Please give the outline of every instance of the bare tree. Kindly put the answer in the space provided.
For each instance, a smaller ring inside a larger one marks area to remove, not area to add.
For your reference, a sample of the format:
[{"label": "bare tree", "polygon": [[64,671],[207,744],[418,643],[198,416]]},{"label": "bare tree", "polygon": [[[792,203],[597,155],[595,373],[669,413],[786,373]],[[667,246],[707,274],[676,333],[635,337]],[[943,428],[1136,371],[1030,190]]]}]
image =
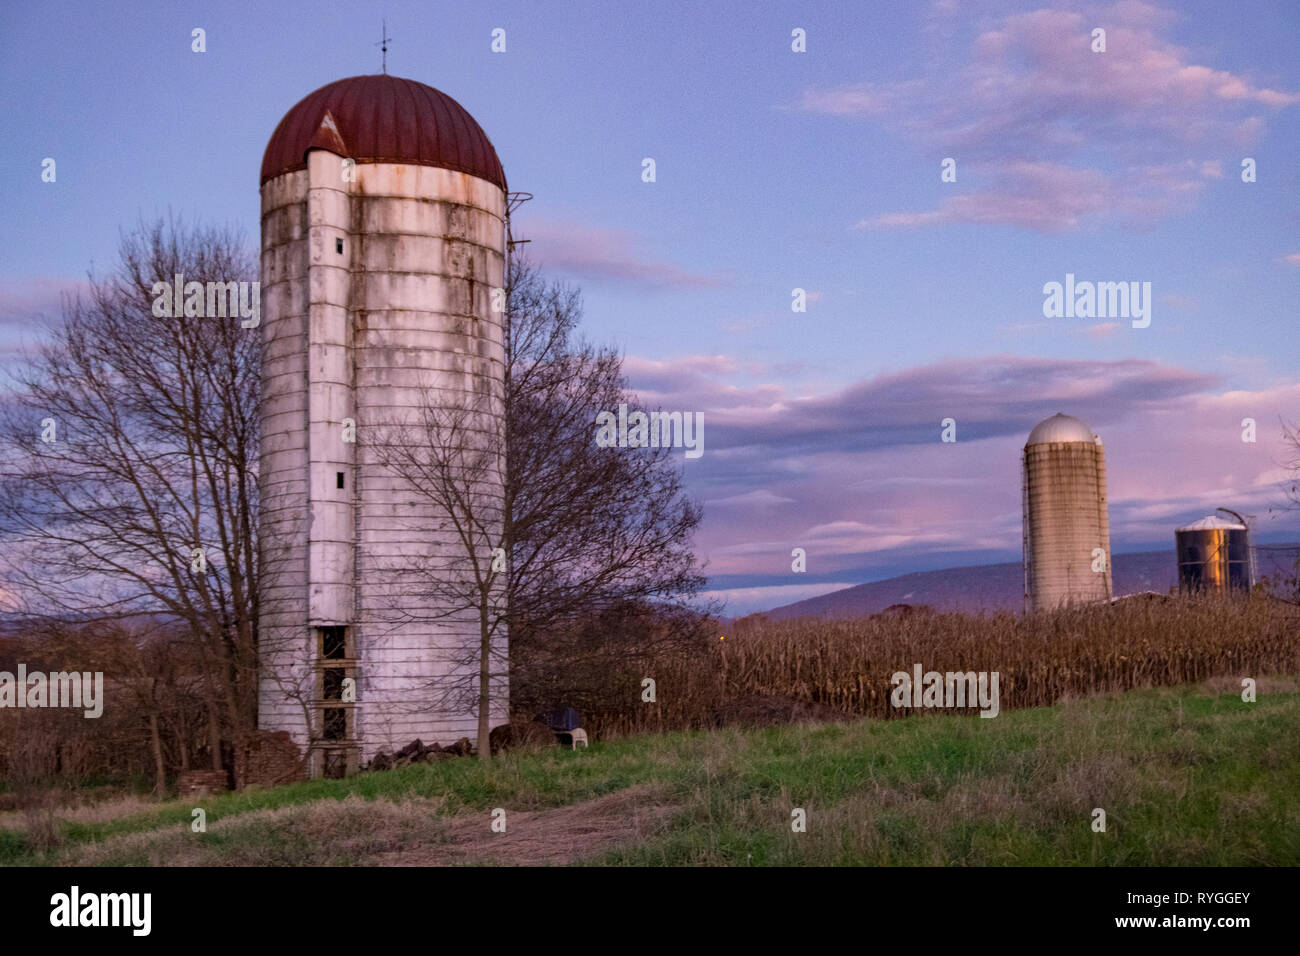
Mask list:
[{"label": "bare tree", "polygon": [[622,357],[612,348],[595,348],[576,334],[583,307],[577,291],[546,280],[531,263],[515,257],[508,277],[507,410],[508,481],[506,499],[509,519],[510,565],[509,608],[511,640],[525,645],[622,606],[654,604],[677,607],[693,601],[706,582],[690,544],[703,512],[684,492],[682,475],[668,447],[602,448],[594,441],[596,414],[638,404],[622,376]]},{"label": "bare tree", "polygon": [[234,318],[173,318],[154,315],[156,282],[228,283],[257,280],[256,261],[236,234],[159,220],[123,235],[116,269],[105,278],[90,277],[88,293],[64,303],[63,323],[50,331],[50,341],[18,374],[18,400],[0,426],[0,526],[5,532],[9,559],[0,570],[6,593],[20,595],[27,614],[81,620],[121,618],[144,612],[162,611],[186,623],[202,670],[201,690],[208,705],[212,767],[220,770],[222,727],[237,747],[255,724],[258,617],[256,524],[260,332]]},{"label": "bare tree", "polygon": [[[375,430],[371,443],[379,460],[414,488],[453,533],[455,553],[402,567],[397,574],[439,610],[417,613],[427,620],[476,618],[479,639],[462,651],[461,663],[478,665],[472,676],[480,757],[489,756],[489,708],[495,690],[518,670],[503,652],[507,633],[514,652],[618,611],[655,604],[678,605],[694,596],[704,584],[689,541],[701,510],[683,494],[681,477],[668,448],[601,448],[594,442],[596,412],[634,401],[622,376],[620,356],[613,349],[598,349],[576,338],[582,303],[576,291],[546,281],[533,266],[514,257],[506,279],[507,331],[503,416],[490,414],[498,398],[487,393],[478,407],[445,407],[434,390],[427,390],[415,423],[394,423]],[[465,688],[465,678],[445,684],[442,695]],[[536,656],[540,666],[554,667],[555,654]]]},{"label": "bare tree", "polygon": [[1283,466],[1289,473],[1289,478],[1283,482],[1285,495],[1290,506],[1300,510],[1300,425],[1284,420],[1281,423],[1283,442],[1287,449],[1288,456]]},{"label": "bare tree", "polygon": [[[1288,474],[1282,483],[1282,490],[1285,497],[1284,510],[1300,510],[1300,426],[1293,422],[1282,419],[1281,424],[1283,443],[1287,450],[1287,457],[1282,465]],[[1273,574],[1266,576],[1265,581],[1274,597],[1300,606],[1300,556],[1291,549],[1266,549],[1255,543],[1255,551],[1271,551],[1284,552],[1291,562],[1289,567],[1277,567]],[[1275,555],[1273,565],[1281,565]]]}]

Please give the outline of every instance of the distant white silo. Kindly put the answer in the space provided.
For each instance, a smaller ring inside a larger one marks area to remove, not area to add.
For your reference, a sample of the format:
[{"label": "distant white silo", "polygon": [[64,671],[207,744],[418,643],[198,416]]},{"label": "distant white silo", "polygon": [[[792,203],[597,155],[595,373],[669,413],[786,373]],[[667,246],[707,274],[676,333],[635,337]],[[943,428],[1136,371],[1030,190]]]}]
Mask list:
[{"label": "distant white silo", "polygon": [[[367,432],[416,419],[430,387],[442,408],[482,408],[482,395],[499,420],[504,370],[502,314],[492,309],[493,290],[504,286],[506,181],[498,156],[480,126],[455,100],[424,84],[383,74],[342,79],[311,93],[286,114],[268,143],[261,170],[263,331],[262,413],[259,727],[289,732],[310,754],[313,776],[348,773],[382,749],[476,737],[473,708],[440,706],[436,688],[473,675],[459,650],[478,636],[477,620],[462,616],[441,621],[425,596],[397,586],[393,570],[420,561],[436,567],[465,567],[465,556],[442,515],[377,460]],[[493,724],[505,720],[504,686],[493,695]],[[355,680],[356,703],[342,699],[346,678]],[[347,419],[354,420],[358,442],[347,441]]]},{"label": "distant white silo", "polygon": [[1030,433],[1023,455],[1023,543],[1025,606],[1027,612],[1057,608],[1071,603],[1108,600],[1112,597],[1112,584],[1104,450],[1100,438],[1080,419],[1059,413],[1039,423]]}]

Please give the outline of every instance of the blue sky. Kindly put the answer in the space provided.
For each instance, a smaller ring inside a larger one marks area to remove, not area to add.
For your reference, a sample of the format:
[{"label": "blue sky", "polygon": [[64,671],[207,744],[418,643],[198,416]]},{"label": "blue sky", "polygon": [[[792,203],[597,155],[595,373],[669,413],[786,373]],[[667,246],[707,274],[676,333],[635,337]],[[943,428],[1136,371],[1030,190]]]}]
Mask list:
[{"label": "blue sky", "polygon": [[[1059,410],[1084,417],[1107,441],[1114,551],[1169,546],[1174,526],[1224,505],[1257,514],[1266,538],[1298,538],[1296,519],[1276,512],[1285,458],[1277,418],[1300,418],[1300,331],[1295,306],[1300,276],[1298,4],[1278,3],[937,3],[545,3],[7,4],[0,16],[0,78],[6,100],[0,150],[7,228],[0,235],[0,349],[34,341],[32,315],[53,310],[58,290],[113,259],[119,228],[163,212],[238,225],[256,243],[260,155],[279,118],[301,97],[335,78],[378,71],[380,18],[388,17],[390,72],[434,85],[463,103],[493,140],[513,189],[534,193],[514,226],[543,266],[584,289],[587,334],[623,348],[631,381],[647,404],[705,413],[706,456],[684,464],[690,489],[707,508],[698,542],[717,590],[736,614],[897,572],[1019,557],[1019,445],[1034,422]],[[1151,282],[1152,325],[1138,330],[1122,319],[1044,319],[1042,286],[1071,272],[1081,280]],[[958,420],[957,444],[939,443],[939,420]],[[808,549],[808,573],[790,573],[791,548]],[[1259,442],[1240,442],[1242,417],[1257,418]],[[40,161],[57,159],[57,183],[40,182]],[[790,312],[794,287],[809,292],[807,313]],[[957,182],[940,182],[942,158],[957,160]],[[1241,158],[1256,160],[1258,182],[1241,182]],[[207,53],[190,52],[192,28],[206,30]],[[1107,52],[1090,51],[1093,28],[1107,29]],[[793,28],[807,30],[807,53],[791,52]],[[506,29],[506,53],[489,50],[494,27]],[[656,183],[641,182],[642,158],[655,158]]]}]

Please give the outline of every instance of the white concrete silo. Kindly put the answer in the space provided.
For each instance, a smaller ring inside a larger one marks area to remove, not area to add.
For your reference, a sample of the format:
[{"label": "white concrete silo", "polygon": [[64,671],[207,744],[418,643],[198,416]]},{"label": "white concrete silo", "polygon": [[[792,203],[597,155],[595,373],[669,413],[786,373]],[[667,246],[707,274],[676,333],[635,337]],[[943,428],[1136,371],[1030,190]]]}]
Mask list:
[{"label": "white concrete silo", "polygon": [[1113,596],[1104,448],[1100,438],[1080,419],[1059,413],[1039,423],[1031,432],[1023,452],[1023,548],[1025,608],[1027,612],[1055,609],[1072,603],[1108,600]]},{"label": "white concrete silo", "polygon": [[[267,145],[261,173],[263,320],[259,728],[288,731],[311,756],[312,775],[348,773],[375,754],[420,739],[427,744],[476,737],[473,706],[448,706],[440,690],[477,670],[462,652],[478,635],[477,619],[462,615],[440,620],[425,596],[399,584],[397,570],[422,561],[470,574],[446,517],[378,460],[373,445],[388,428],[415,421],[429,394],[444,408],[486,408],[499,421],[504,379],[503,314],[492,309],[493,290],[504,286],[506,181],[492,144],[472,117],[449,96],[416,81],[375,74],[336,81],[307,96],[286,114]],[[494,687],[492,724],[505,720],[505,686]],[[344,677],[355,680],[356,702],[344,701],[339,688]],[[347,440],[347,420],[355,422],[356,443]],[[499,480],[487,494],[503,497]]]}]

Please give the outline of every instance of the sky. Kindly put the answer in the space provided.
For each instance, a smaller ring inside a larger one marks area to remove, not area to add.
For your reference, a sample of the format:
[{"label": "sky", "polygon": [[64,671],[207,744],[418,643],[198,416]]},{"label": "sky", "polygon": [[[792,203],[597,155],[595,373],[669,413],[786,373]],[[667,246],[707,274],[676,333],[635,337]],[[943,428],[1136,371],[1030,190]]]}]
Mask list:
[{"label": "sky", "polygon": [[[0,205],[0,360],[39,341],[38,321],[58,313],[59,294],[112,264],[120,230],[163,213],[234,226],[257,244],[260,158],[276,122],[300,98],[331,80],[380,70],[381,19],[388,21],[388,72],[433,85],[462,103],[491,137],[513,191],[531,192],[512,228],[546,272],[583,290],[586,336],[619,349],[640,407],[703,413],[706,453],[681,462],[688,491],[705,505],[695,544],[726,613],[741,614],[910,571],[1020,559],[1020,451],[1032,425],[1057,411],[1082,417],[1105,441],[1113,552],[1172,547],[1173,528],[1225,506],[1255,516],[1261,541],[1300,540],[1300,516],[1281,508],[1289,457],[1280,422],[1300,420],[1300,194],[1295,185],[1300,142],[1300,4],[1281,2],[686,3],[298,2],[256,3],[6,3],[0,11]],[[1150,282],[1150,319],[1045,316],[1045,283]],[[792,549],[806,550],[807,571],[792,571]],[[192,51],[192,29],[205,30],[206,52]],[[1244,418],[1256,420],[1256,442],[1242,441]],[[43,159],[55,159],[56,181],[42,182]],[[945,418],[954,419],[956,442],[940,440]],[[505,30],[505,52],[492,52],[493,29]],[[794,289],[803,289],[807,311],[793,312]],[[1244,159],[1254,160],[1255,182],[1243,182]]]}]

